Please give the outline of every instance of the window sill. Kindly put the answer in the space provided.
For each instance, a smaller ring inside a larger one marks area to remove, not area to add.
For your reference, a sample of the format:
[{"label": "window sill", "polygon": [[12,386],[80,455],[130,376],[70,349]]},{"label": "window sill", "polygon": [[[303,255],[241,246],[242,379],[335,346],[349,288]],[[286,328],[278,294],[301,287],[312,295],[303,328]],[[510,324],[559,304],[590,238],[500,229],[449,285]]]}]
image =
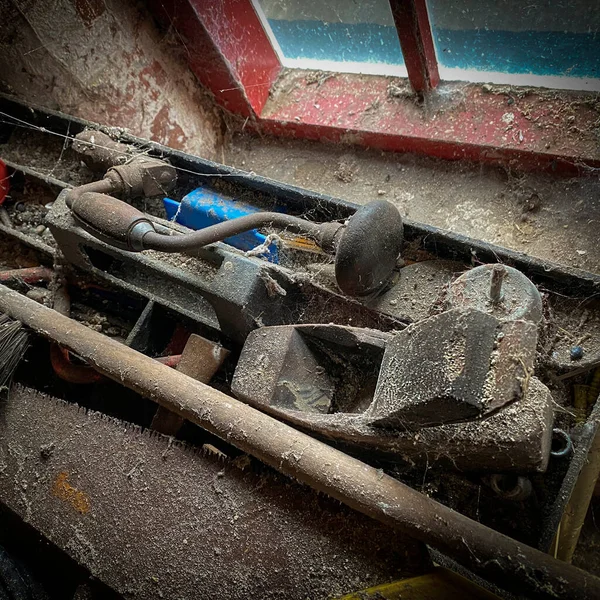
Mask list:
[{"label": "window sill", "polygon": [[284,70],[271,89],[270,96],[253,127],[263,133],[283,136],[348,143],[389,151],[414,152],[446,159],[463,159],[489,162],[532,169],[543,169],[576,174],[600,167],[600,105],[594,94],[507,86],[458,83],[442,84],[422,102],[411,92],[406,81],[389,77],[293,70]]}]

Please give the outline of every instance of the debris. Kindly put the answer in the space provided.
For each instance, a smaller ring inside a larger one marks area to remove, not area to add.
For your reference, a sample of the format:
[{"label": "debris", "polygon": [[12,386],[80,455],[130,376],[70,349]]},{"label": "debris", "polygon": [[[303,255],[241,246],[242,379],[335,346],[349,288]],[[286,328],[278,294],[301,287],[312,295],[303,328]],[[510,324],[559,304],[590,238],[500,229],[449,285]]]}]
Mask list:
[{"label": "debris", "polygon": [[338,164],[334,172],[335,177],[339,180],[345,183],[350,183],[358,171],[358,165],[355,158],[350,155],[344,155],[339,159]]},{"label": "debris", "polygon": [[536,325],[525,321],[503,322],[491,315],[475,310],[458,309],[445,312],[419,322],[396,334],[387,345],[373,402],[364,415],[375,425],[391,429],[418,428],[478,418],[524,397],[533,368],[537,338]]}]

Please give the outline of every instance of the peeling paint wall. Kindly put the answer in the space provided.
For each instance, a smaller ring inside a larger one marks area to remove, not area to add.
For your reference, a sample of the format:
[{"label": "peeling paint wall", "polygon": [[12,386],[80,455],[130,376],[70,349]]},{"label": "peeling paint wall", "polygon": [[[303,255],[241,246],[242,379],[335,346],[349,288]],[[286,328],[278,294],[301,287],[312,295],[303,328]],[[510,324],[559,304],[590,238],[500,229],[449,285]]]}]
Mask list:
[{"label": "peeling paint wall", "polygon": [[0,0],[0,89],[31,102],[104,124],[126,128],[135,135],[149,138],[172,147],[213,159],[221,157],[223,138],[223,124],[221,116],[211,96],[203,89],[189,69],[185,59],[185,47],[177,40],[159,32],[143,5],[115,0]]}]

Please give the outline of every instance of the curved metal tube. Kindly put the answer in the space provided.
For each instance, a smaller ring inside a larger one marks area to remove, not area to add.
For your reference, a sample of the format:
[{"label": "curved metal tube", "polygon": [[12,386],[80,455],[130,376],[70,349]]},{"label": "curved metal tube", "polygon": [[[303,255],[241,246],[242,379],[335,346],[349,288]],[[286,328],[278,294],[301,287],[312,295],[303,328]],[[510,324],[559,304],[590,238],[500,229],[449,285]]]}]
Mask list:
[{"label": "curved metal tube", "polygon": [[[275,227],[282,229],[288,229],[296,233],[301,233],[315,240],[320,245],[330,246],[325,239],[328,233],[334,234],[342,225],[338,223],[313,223],[294,216],[273,212],[259,212],[216,224],[189,234],[172,236],[164,235],[151,230],[141,236],[141,246],[145,249],[151,249],[166,252],[177,252],[200,248],[224,239],[256,228]],[[135,235],[133,230],[131,235]]]},{"label": "curved metal tube", "polygon": [[104,178],[100,180],[95,181],[76,187],[72,188],[67,197],[66,200],[67,207],[71,208],[74,202],[83,194],[87,192],[94,192],[98,193],[109,194],[114,191],[114,183],[109,179]]}]

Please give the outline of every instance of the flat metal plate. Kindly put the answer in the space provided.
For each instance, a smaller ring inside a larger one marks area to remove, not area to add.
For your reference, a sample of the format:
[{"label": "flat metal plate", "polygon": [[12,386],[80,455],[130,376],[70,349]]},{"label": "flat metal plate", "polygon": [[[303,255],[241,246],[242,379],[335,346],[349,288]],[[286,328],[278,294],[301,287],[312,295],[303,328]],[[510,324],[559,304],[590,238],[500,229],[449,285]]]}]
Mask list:
[{"label": "flat metal plate", "polygon": [[422,572],[428,563],[423,546],[330,499],[254,463],[243,456],[233,460],[209,453],[195,452],[166,438],[14,385],[7,401],[0,402],[0,497],[3,502],[107,585],[129,598],[210,598],[214,600],[258,598],[322,598],[341,594]]}]

